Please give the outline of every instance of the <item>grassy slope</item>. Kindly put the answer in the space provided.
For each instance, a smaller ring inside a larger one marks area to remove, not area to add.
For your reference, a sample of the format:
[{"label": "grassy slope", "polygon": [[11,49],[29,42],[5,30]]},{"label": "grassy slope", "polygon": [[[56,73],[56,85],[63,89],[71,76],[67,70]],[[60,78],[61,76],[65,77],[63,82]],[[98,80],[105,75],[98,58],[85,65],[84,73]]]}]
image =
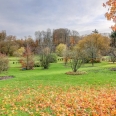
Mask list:
[{"label": "grassy slope", "polygon": [[40,68],[36,68],[33,70],[24,71],[20,70],[20,65],[15,63],[14,65],[11,61],[10,63],[10,68],[7,74],[8,75],[14,75],[15,77],[15,78],[7,80],[0,81],[0,87],[3,87],[7,85],[13,86],[16,85],[19,87],[26,86],[35,86],[35,87],[41,84],[44,85],[62,86],[66,86],[75,85],[73,86],[84,85],[82,86],[86,85],[103,86],[109,84],[113,86],[115,86],[116,84],[116,72],[114,71],[110,71],[109,68],[115,66],[115,64],[109,64],[105,62],[104,62],[97,64],[96,63],[94,67],[91,66],[91,64],[86,64],[82,66],[79,70],[82,70],[87,71],[87,74],[81,75],[66,75],[65,72],[70,71],[71,71],[71,69],[70,67],[66,67],[62,64],[64,63],[59,63],[51,64],[50,68],[48,70],[44,70]]}]

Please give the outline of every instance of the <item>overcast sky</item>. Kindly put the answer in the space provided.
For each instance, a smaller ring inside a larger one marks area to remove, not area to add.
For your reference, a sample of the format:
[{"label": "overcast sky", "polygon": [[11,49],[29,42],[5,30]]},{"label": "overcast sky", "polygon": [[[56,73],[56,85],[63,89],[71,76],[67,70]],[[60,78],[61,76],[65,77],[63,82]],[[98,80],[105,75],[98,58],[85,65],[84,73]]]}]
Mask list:
[{"label": "overcast sky", "polygon": [[34,35],[35,31],[42,30],[47,30],[48,28],[52,29],[63,28],[67,28],[71,30],[75,30],[79,32],[80,35],[90,33],[95,29],[96,29],[101,33],[110,33],[111,31],[110,26],[113,24],[112,21],[107,21],[104,15],[107,10],[107,9],[102,6],[102,3],[108,1],[106,0],[0,0],[0,31],[5,30],[6,30],[7,35],[14,35],[20,38],[26,36],[30,36],[34,37]]}]

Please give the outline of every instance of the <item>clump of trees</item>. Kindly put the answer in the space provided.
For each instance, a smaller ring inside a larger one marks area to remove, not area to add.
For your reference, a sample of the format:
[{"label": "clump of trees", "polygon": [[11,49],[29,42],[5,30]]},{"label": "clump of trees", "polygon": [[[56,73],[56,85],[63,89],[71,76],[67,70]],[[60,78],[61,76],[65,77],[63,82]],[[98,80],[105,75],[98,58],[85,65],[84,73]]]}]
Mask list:
[{"label": "clump of trees", "polygon": [[18,47],[16,43],[16,37],[11,35],[9,35],[7,36],[5,31],[1,31],[3,32],[0,32],[0,53],[6,54],[8,56],[12,56],[14,51],[17,49],[18,49]]},{"label": "clump of trees", "polygon": [[0,47],[1,53],[12,56],[13,55],[20,57],[21,60],[20,60],[22,67],[23,68],[27,70],[33,69],[34,65],[34,55],[38,56],[39,58],[38,62],[40,66],[44,68],[44,69],[48,69],[50,65],[50,63],[55,62],[57,62],[57,58],[56,54],[59,56],[63,57],[65,65],[70,61],[73,72],[76,72],[81,66],[83,62],[88,61],[92,63],[92,66],[94,66],[94,63],[100,61],[100,56],[104,54],[106,55],[108,50],[109,52],[113,54],[115,50],[113,49],[109,49],[111,48],[110,44],[115,43],[114,34],[112,36],[113,39],[111,39],[111,42],[109,38],[98,33],[99,32],[95,29],[92,34],[87,35],[83,36],[80,37],[78,32],[73,30],[73,31],[63,28],[65,29],[61,28],[60,29],[56,29],[52,31],[49,29],[48,29],[45,31],[39,31],[35,32],[35,36],[36,38],[34,39],[30,36],[24,39],[16,39],[16,37],[14,36],[7,36],[5,31],[0,32]]},{"label": "clump of trees", "polygon": [[69,46],[72,47],[73,46],[77,43],[80,38],[80,37],[78,32],[74,30],[70,30],[66,28],[61,28],[53,30],[53,40],[52,40],[54,45],[57,46],[62,43],[62,44],[66,44],[69,48]]},{"label": "clump of trees", "polygon": [[91,61],[92,65],[93,66],[94,66],[94,62],[98,59],[100,59],[100,57],[102,54],[103,53],[108,51],[109,50],[109,46],[110,42],[109,38],[100,34],[96,33],[93,33],[89,35],[83,37],[83,39],[78,42],[77,46],[79,46],[79,48],[83,51],[84,49],[87,57],[87,60]]}]

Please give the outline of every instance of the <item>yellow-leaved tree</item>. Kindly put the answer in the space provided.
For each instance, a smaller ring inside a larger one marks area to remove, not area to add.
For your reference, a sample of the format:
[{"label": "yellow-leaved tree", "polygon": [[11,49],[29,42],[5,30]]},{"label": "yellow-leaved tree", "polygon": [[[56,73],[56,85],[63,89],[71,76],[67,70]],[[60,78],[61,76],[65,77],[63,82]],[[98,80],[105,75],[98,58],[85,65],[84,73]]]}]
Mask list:
[{"label": "yellow-leaved tree", "polygon": [[106,52],[109,48],[109,42],[110,42],[108,37],[104,36],[103,36],[100,34],[96,33],[92,33],[92,34],[85,36],[79,41],[77,45],[80,49],[85,51],[87,59],[89,59],[91,62],[93,67],[94,63],[94,62],[98,57],[99,59],[99,55],[100,56],[102,52]]},{"label": "yellow-leaved tree", "polygon": [[22,56],[25,51],[25,49],[26,48],[22,47],[20,48],[14,52],[14,55],[18,57]]},{"label": "yellow-leaved tree", "polygon": [[61,43],[56,47],[56,52],[58,56],[63,56],[63,52],[66,48],[66,45]]}]

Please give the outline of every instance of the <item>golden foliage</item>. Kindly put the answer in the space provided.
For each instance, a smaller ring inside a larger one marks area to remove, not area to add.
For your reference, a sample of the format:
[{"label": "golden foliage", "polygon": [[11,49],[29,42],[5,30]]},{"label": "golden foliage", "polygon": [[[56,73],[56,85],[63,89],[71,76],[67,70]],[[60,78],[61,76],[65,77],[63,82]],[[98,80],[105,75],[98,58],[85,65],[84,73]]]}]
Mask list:
[{"label": "golden foliage", "polygon": [[102,34],[93,33],[93,34],[88,35],[84,37],[83,36],[83,40],[82,38],[78,43],[78,47],[81,49],[85,49],[92,46],[96,47],[98,50],[104,50],[109,48],[110,41],[108,37],[104,36],[100,35]]},{"label": "golden foliage", "polygon": [[20,48],[14,52],[14,55],[17,56],[22,56],[25,51],[25,49],[26,48],[22,47]]},{"label": "golden foliage", "polygon": [[63,51],[66,49],[66,45],[61,43],[56,47],[56,51],[57,55],[62,56],[63,55]]}]

